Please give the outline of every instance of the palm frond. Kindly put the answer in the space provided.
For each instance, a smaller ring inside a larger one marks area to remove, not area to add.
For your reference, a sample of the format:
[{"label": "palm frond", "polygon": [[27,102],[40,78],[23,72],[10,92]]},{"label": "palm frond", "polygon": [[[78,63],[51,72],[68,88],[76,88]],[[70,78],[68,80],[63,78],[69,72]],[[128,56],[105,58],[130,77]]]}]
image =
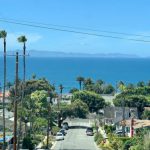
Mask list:
[{"label": "palm frond", "polygon": [[4,30],[1,30],[0,33],[0,38],[6,38],[7,34],[8,33]]},{"label": "palm frond", "polygon": [[23,35],[23,36],[18,37],[18,42],[23,43],[25,43],[27,40],[26,36]]}]

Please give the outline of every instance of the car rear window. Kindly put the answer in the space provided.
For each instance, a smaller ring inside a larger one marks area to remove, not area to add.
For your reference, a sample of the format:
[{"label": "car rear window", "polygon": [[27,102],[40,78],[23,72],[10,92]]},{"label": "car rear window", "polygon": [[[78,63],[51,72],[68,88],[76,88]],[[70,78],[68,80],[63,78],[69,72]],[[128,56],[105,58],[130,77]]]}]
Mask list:
[{"label": "car rear window", "polygon": [[87,128],[87,131],[93,131],[93,128]]}]

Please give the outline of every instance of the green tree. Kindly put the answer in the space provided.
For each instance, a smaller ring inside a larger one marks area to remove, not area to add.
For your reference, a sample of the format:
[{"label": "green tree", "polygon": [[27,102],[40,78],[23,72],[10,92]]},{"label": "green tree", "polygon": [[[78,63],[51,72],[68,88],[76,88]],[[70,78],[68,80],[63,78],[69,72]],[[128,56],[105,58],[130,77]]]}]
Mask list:
[{"label": "green tree", "polygon": [[100,95],[93,92],[87,91],[81,91],[73,93],[73,101],[77,99],[79,99],[85,103],[86,103],[88,107],[90,112],[94,111],[95,112],[96,112],[100,109],[104,107],[106,103],[105,102],[105,101]]},{"label": "green tree", "polygon": [[117,85],[117,87],[121,92],[125,90],[126,88],[126,87],[123,81],[119,81]]},{"label": "green tree", "polygon": [[84,79],[83,86],[84,84],[84,90],[91,91],[93,91],[94,85],[94,83],[92,79],[90,78],[86,78],[88,79]]},{"label": "green tree", "polygon": [[101,85],[105,84],[105,81],[101,80],[97,80],[96,83],[97,84]]},{"label": "green tree", "polygon": [[23,149],[27,149],[32,150],[34,149],[34,145],[32,141],[32,138],[30,137],[25,137],[23,140],[22,147]]},{"label": "green tree", "polygon": [[145,85],[144,81],[140,81],[137,83],[137,87],[144,87]]},{"label": "green tree", "polygon": [[79,91],[77,88],[72,88],[69,92],[69,93],[73,93]]},{"label": "green tree", "polygon": [[59,85],[59,86],[61,97],[62,100],[62,96],[63,90],[64,88],[62,84]]},{"label": "green tree", "polygon": [[108,85],[104,88],[104,92],[102,93],[107,94],[111,94],[115,92],[115,88],[110,84]]},{"label": "green tree", "polygon": [[47,96],[47,92],[43,90],[41,91],[36,91],[31,94],[30,104],[29,108],[30,106],[31,111],[30,116],[32,132],[35,133],[36,129],[35,131],[36,128],[34,127],[38,127],[35,125],[39,124],[36,122],[38,122],[37,118],[42,117],[46,117],[45,114],[49,114],[47,112],[47,99],[46,101]]},{"label": "green tree", "polygon": [[81,91],[82,87],[82,83],[84,82],[84,77],[78,76],[80,77],[77,77],[76,81],[80,82],[79,83],[79,88]]},{"label": "green tree", "polygon": [[75,117],[84,118],[86,118],[86,116],[88,113],[88,108],[87,104],[82,101],[78,99],[76,99],[71,105],[72,110]]},{"label": "green tree", "polygon": [[150,111],[148,110],[144,110],[143,114],[142,115],[142,119],[145,119],[150,120]]},{"label": "green tree", "polygon": [[145,96],[139,95],[128,95],[130,96],[121,94],[119,95],[117,95],[115,99],[113,101],[114,105],[117,106],[122,106],[122,97],[124,97],[124,102],[125,106],[130,107],[137,107],[138,115],[139,119],[140,118],[143,111],[144,111],[144,107],[149,106],[149,102],[146,98]]},{"label": "green tree", "polygon": [[134,84],[130,83],[126,86],[127,90],[131,90],[135,88]]},{"label": "green tree", "polygon": [[[27,38],[25,36],[21,36],[18,38],[18,42],[23,43],[23,77],[22,90],[21,103],[20,104],[23,109],[23,102],[22,102],[24,98],[25,95],[23,94],[25,94],[24,89],[25,89],[25,85],[26,71],[26,58],[25,60],[26,56],[26,46]],[[18,141],[20,141],[20,137],[23,135],[21,135],[22,131],[21,132],[22,128],[22,122],[21,121],[22,115],[21,115],[19,128],[19,132]]]}]

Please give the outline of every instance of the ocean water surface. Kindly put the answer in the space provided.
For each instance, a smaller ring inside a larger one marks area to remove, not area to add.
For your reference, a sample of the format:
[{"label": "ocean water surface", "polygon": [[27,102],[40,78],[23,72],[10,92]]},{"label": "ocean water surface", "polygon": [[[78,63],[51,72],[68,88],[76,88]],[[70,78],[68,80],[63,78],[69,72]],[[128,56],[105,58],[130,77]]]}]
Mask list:
[{"label": "ocean water surface", "polygon": [[[78,82],[76,81],[76,77],[78,76],[89,77],[94,79],[95,80],[101,79],[107,81],[105,82],[110,83],[116,86],[116,82],[121,80],[127,83],[136,83],[141,80],[147,82],[150,78],[150,59],[146,58],[91,58],[53,58],[55,57],[49,58],[44,58],[28,57],[26,60],[26,71],[27,79],[30,79],[32,76],[32,74],[36,74],[37,77],[43,77],[47,78],[50,82],[51,83],[56,85],[56,88],[58,88],[58,85],[62,83],[65,88],[64,90],[65,92],[69,91],[72,87],[78,87]],[[15,77],[15,58],[9,57],[8,56],[7,63],[7,80],[10,81],[14,81]],[[0,81],[2,85],[3,79],[3,59],[4,58],[0,57]],[[22,56],[19,60],[19,78],[21,79],[23,75],[23,73]]]}]

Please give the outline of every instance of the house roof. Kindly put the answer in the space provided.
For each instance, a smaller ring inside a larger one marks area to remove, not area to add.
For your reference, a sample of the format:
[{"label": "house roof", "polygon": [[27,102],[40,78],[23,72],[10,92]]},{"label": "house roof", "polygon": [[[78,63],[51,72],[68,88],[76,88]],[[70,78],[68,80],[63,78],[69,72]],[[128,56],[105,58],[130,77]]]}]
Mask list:
[{"label": "house roof", "polygon": [[[150,120],[144,120],[134,119],[133,129],[134,128],[135,129],[139,128],[146,127],[150,126]],[[131,124],[131,119],[129,120],[125,120],[125,124],[126,126],[130,126]]]},{"label": "house roof", "polygon": [[[5,93],[5,97],[9,97],[9,93],[10,95],[9,91],[6,91]],[[0,93],[0,97],[3,97],[3,93],[1,91]]]},{"label": "house roof", "polygon": [[144,110],[146,110],[150,111],[150,107],[144,107]]}]

